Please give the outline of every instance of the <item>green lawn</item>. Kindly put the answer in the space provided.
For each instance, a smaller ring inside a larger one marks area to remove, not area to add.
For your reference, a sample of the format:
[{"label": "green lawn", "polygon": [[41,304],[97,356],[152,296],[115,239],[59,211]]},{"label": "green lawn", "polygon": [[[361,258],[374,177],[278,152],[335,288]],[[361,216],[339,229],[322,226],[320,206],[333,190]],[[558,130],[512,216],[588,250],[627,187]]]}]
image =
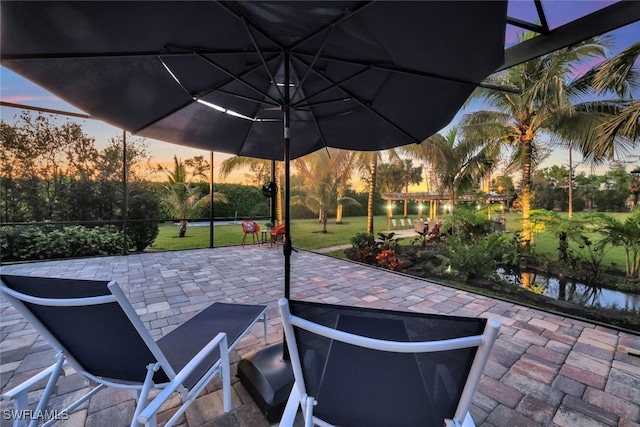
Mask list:
[{"label": "green lawn", "polygon": [[[364,231],[366,226],[366,217],[349,217],[344,219],[344,224],[336,224],[330,221],[327,226],[327,233],[322,233],[322,225],[315,220],[310,219],[302,220],[293,220],[291,227],[292,238],[294,246],[302,249],[311,250],[350,243],[350,238],[356,234]],[[171,223],[160,224],[160,232],[152,248],[162,250],[174,250],[209,247],[209,226],[189,226],[185,238],[178,238],[178,226]],[[236,224],[214,226],[214,247],[237,245],[241,244],[243,234],[240,223]],[[537,253],[549,255],[553,257],[557,256],[558,240],[550,231],[534,235],[534,246]],[[611,248],[606,254],[603,263],[606,268],[612,266],[617,269],[624,270],[624,252],[622,247]],[[506,212],[507,231],[512,232],[519,230],[521,222],[521,215],[514,212]],[[385,216],[378,216],[374,218],[375,233],[387,231],[387,221]],[[618,221],[627,218],[628,213],[611,213]],[[409,244],[411,239],[405,238],[402,243]],[[576,250],[576,244],[570,244]],[[264,225],[259,223],[263,230]]]},{"label": "green lawn", "polygon": [[[291,232],[294,246],[303,249],[311,250],[349,243],[350,238],[356,234],[365,230],[366,226],[366,217],[348,217],[343,224],[328,223],[327,228],[327,233],[322,233],[322,225],[315,220],[294,220],[291,224]],[[209,247],[210,239],[209,226],[189,226],[184,238],[178,237],[178,226],[172,223],[165,223],[160,225],[160,232],[153,245],[153,249],[170,250]],[[240,223],[236,224],[214,226],[214,246],[217,247],[241,244],[243,235]],[[380,231],[386,231],[386,216],[374,217],[374,226],[376,233]],[[259,222],[260,228],[265,229],[263,224]],[[250,237],[246,238],[251,242]]]}]

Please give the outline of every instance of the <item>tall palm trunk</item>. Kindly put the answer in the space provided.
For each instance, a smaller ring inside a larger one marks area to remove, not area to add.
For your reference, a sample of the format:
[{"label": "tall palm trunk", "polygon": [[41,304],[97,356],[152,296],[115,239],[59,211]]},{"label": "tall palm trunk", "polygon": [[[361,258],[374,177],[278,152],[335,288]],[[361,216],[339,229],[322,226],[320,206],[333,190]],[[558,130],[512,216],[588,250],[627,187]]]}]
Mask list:
[{"label": "tall palm trunk", "polygon": [[[408,216],[408,199],[405,199],[404,202],[404,209],[403,214],[404,212],[404,218],[407,218]],[[405,188],[405,194],[407,197],[409,192],[408,189],[408,183]]]},{"label": "tall palm trunk", "polygon": [[532,157],[532,141],[528,138],[523,138],[521,141],[523,154],[522,155],[522,187],[520,195],[522,211],[522,243],[524,246],[533,242],[533,235],[530,218],[531,194]]},{"label": "tall palm trunk", "polygon": [[275,182],[278,189],[276,197],[276,211],[278,225],[283,223],[283,212],[282,197],[281,176],[280,172],[282,167],[280,162],[276,162]]},{"label": "tall palm trunk", "polygon": [[377,179],[377,167],[378,159],[375,155],[371,165],[371,181],[369,186],[369,190],[367,208],[367,233],[374,234],[374,224],[373,213],[374,197],[376,188],[375,184]]}]

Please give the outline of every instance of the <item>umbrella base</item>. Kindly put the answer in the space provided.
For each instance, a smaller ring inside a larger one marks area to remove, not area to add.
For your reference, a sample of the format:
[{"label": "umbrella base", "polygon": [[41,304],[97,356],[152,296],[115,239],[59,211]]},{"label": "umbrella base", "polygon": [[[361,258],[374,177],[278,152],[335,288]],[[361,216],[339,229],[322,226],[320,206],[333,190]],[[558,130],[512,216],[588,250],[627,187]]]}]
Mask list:
[{"label": "umbrella base", "polygon": [[283,344],[279,343],[265,348],[252,356],[239,362],[237,377],[270,423],[275,423],[281,419],[288,398],[294,381],[293,373],[290,361],[283,360]]}]

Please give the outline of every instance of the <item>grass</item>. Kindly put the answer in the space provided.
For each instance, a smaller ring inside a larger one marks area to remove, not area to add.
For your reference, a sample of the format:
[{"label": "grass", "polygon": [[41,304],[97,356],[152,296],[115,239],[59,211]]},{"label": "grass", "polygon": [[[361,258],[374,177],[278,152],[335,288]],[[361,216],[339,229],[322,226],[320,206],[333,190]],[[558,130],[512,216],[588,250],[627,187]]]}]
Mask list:
[{"label": "grass", "polygon": [[[366,217],[350,217],[345,219],[343,224],[328,223],[327,228],[327,233],[322,233],[322,225],[315,220],[309,219],[291,221],[291,233],[294,246],[302,249],[311,250],[347,244],[354,235],[364,231],[366,227]],[[184,238],[178,237],[178,226],[172,223],[160,224],[159,234],[154,243],[153,248],[163,250],[174,250],[209,247],[210,243],[209,226],[189,226]],[[243,234],[240,223],[236,224],[222,225],[214,225],[214,247],[237,245],[241,244]],[[386,216],[374,217],[374,228],[377,232],[386,231]],[[260,224],[261,229],[265,229],[264,225]],[[251,242],[249,235],[246,241]]]},{"label": "grass", "polygon": [[[327,225],[327,233],[322,233],[322,225],[314,219],[293,220],[291,224],[291,233],[294,246],[302,249],[311,250],[349,244],[352,236],[365,231],[366,225],[366,217],[346,217],[342,225],[330,221]],[[210,247],[209,226],[189,226],[185,238],[178,237],[178,226],[172,223],[165,223],[160,225],[160,231],[152,248],[162,250],[177,250],[195,248]],[[214,225],[214,246],[219,247],[237,245],[241,244],[243,234],[239,224]],[[554,259],[557,255],[558,242],[557,237],[550,232],[545,231],[534,236],[534,248],[537,253],[547,255]],[[624,271],[624,251],[622,247],[613,247],[606,252],[602,263],[603,267]],[[518,231],[521,225],[521,214],[514,212],[505,213],[507,231],[512,232]],[[387,231],[387,220],[385,216],[375,216],[374,221],[375,234]],[[619,220],[623,220],[630,214],[626,213],[608,213]],[[574,251],[578,251],[577,244],[571,242],[570,246]],[[412,239],[404,238],[402,244],[410,244]],[[261,229],[265,229],[264,225],[260,223]],[[595,234],[591,237],[598,238]],[[247,236],[248,242],[252,241]]]}]

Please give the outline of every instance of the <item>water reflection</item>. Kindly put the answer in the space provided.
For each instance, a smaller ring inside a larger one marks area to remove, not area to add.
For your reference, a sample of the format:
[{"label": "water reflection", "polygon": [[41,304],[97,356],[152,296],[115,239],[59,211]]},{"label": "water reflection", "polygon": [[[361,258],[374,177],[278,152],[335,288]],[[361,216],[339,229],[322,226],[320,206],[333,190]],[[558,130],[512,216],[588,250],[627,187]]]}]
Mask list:
[{"label": "water reflection", "polygon": [[534,272],[522,272],[518,275],[512,274],[508,274],[503,270],[499,270],[498,273],[502,279],[531,291],[559,300],[586,307],[599,308],[616,308],[640,311],[640,295],[628,293],[591,286],[580,283],[557,278]]}]

